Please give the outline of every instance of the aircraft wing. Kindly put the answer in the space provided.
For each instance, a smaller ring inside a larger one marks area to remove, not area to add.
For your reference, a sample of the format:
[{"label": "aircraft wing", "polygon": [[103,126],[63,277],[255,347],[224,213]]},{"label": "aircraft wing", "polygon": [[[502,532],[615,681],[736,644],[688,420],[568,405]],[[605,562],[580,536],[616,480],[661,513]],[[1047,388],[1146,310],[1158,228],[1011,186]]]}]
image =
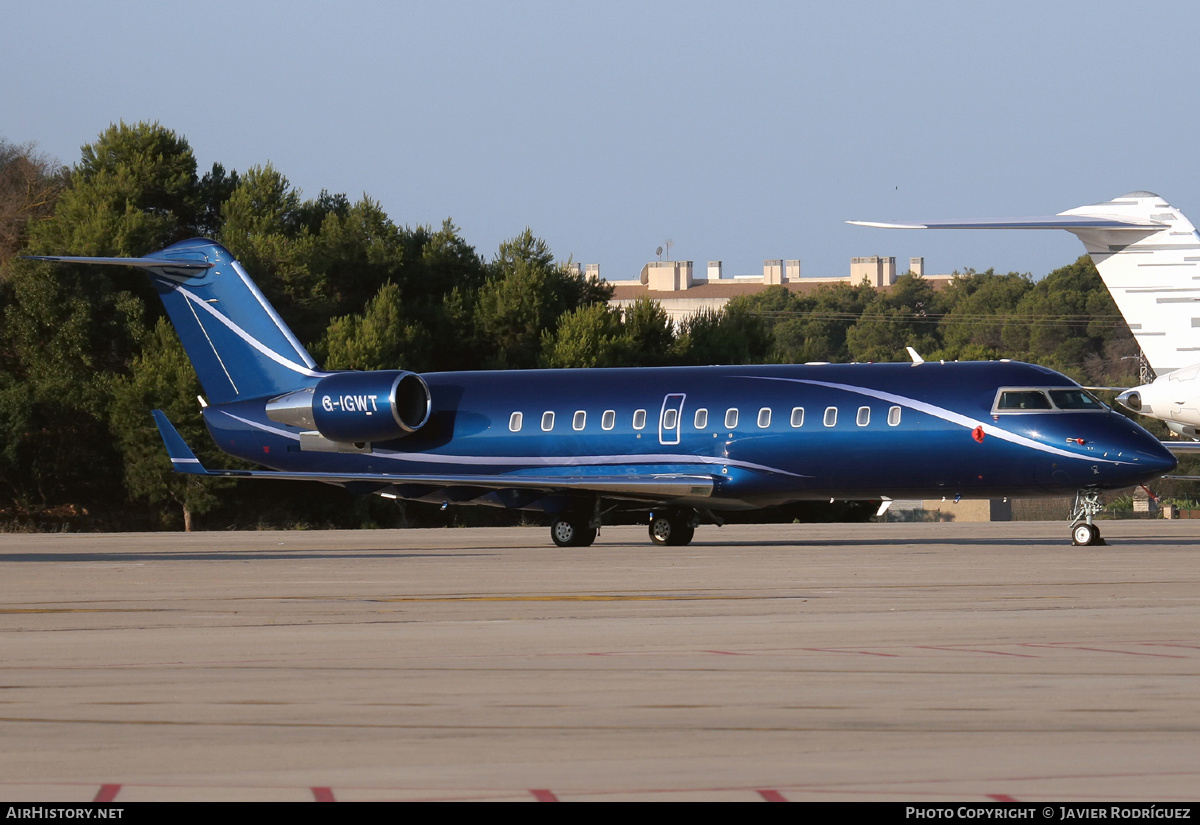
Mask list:
[{"label": "aircraft wing", "polygon": [[227,470],[210,470],[204,467],[162,411],[154,409],[153,414],[175,472],[213,477],[316,481],[338,484],[363,483],[381,485],[413,485],[435,487],[478,488],[493,490],[540,490],[550,492],[594,492],[613,498],[650,501],[689,497],[710,497],[714,488],[714,476],[702,474],[657,474],[597,476],[519,475],[343,473]]}]

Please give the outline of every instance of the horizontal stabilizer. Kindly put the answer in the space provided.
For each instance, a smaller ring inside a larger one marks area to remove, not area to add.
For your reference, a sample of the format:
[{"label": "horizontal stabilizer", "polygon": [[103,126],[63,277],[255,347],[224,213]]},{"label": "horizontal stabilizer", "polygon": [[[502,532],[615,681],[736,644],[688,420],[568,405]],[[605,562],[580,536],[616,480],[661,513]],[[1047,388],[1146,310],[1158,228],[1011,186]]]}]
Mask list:
[{"label": "horizontal stabilizer", "polygon": [[230,252],[219,244],[201,237],[178,242],[144,257],[36,256],[31,259],[48,262],[133,267],[145,271],[159,296],[204,389],[206,396],[216,404],[246,399],[272,397],[311,385],[325,375]]},{"label": "horizontal stabilizer", "polygon": [[122,266],[130,266],[147,269],[162,268],[193,270],[208,269],[215,265],[208,261],[167,258],[141,257],[137,258],[117,257],[50,256],[23,256],[30,260],[64,263],[92,264]]},{"label": "horizontal stabilizer", "polygon": [[152,410],[154,419],[165,445],[174,470],[181,473],[203,475],[212,475],[201,464],[164,413],[160,410]]},{"label": "horizontal stabilizer", "polygon": [[1052,229],[1157,230],[1167,225],[1153,220],[1136,218],[1059,214],[1060,215],[983,219],[942,220],[911,222],[845,221],[853,225],[881,228],[928,229]]}]

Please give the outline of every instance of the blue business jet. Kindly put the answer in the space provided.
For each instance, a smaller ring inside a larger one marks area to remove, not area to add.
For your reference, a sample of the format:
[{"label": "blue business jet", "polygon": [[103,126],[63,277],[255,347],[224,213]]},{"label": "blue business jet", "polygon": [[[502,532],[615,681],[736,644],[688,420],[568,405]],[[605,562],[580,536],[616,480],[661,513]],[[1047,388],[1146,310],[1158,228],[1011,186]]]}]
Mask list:
[{"label": "blue business jet", "polygon": [[221,450],[271,469],[263,471],[212,470],[204,468],[161,411],[153,413],[176,472],[213,476],[321,481],[380,496],[447,504],[477,504],[541,511],[552,518],[551,537],[558,546],[590,546],[605,516],[619,509],[650,512],[650,539],[658,545],[686,545],[700,523],[721,523],[720,512],[820,499],[979,498],[1076,494],[1071,541],[1091,545],[1101,540],[1093,519],[1101,491],[1145,483],[1175,468],[1176,460],[1153,436],[1056,371],[1019,362],[887,363],[414,373],[405,371],[327,372],[320,369],[226,248],[208,240],[193,238],[143,258],[44,257],[40,260],[132,266],[147,270],[204,387],[204,422]]}]

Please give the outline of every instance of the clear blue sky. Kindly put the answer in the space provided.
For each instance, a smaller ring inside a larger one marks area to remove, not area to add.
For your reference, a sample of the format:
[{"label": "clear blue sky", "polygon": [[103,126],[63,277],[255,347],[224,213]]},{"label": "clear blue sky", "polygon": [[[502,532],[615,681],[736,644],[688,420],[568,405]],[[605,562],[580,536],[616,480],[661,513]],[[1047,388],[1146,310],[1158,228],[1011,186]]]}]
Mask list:
[{"label": "clear blue sky", "polygon": [[992,267],[1041,274],[1075,259],[1083,248],[1067,233],[913,232],[847,227],[842,220],[984,217],[1050,213],[1140,189],[1156,191],[1200,222],[1200,157],[1195,148],[1200,105],[1200,4],[1176,2],[705,2],[224,2],[0,2],[6,44],[0,52],[0,136],[17,143],[32,141],[64,163],[76,163],[80,148],[113,121],[156,120],[187,137],[204,171],[216,160],[238,171],[270,161],[309,197],[323,189],[376,198],[398,224],[437,224],[450,216],[485,258],[528,225],[562,258],[598,264],[608,279],[632,278],[668,237],[675,259],[725,260],[726,275],[760,273],[763,258],[800,258],[807,275],[843,275],[854,255],[925,256],[929,271]]}]

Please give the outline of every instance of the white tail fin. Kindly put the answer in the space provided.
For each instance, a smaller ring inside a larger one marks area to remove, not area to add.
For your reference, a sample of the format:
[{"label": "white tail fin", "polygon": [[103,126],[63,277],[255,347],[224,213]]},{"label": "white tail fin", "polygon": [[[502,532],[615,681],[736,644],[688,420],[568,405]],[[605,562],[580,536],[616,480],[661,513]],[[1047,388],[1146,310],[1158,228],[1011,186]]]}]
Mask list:
[{"label": "white tail fin", "polygon": [[1102,203],[1079,207],[1051,216],[976,220],[909,222],[898,224],[850,221],[860,225],[910,228],[953,229],[1065,229],[1080,238],[1151,366],[1160,376],[1200,360],[1200,236],[1193,225],[1181,212],[1154,193],[1139,191]]}]

